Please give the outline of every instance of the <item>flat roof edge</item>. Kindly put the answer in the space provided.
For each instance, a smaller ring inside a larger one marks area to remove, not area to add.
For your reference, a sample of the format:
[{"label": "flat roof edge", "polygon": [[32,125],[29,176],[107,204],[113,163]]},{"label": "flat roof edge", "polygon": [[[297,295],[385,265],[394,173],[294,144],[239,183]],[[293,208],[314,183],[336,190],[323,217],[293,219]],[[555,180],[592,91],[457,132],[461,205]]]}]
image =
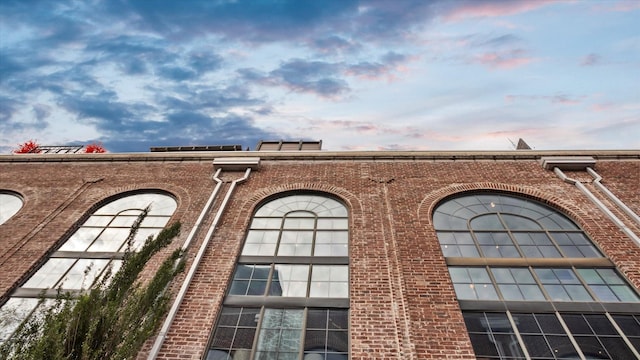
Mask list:
[{"label": "flat roof edge", "polygon": [[595,159],[640,159],[640,150],[538,150],[516,151],[509,151],[235,151],[231,152],[221,151],[202,152],[198,151],[190,152],[120,153],[85,154],[18,154],[0,155],[0,163],[57,162],[114,162],[157,161],[209,161],[217,158],[232,157],[238,158],[245,157],[249,158],[258,157],[262,160],[293,160],[307,161],[338,160],[441,160],[445,161],[468,160],[539,160],[543,157],[559,156],[563,157],[582,156],[589,156]]}]

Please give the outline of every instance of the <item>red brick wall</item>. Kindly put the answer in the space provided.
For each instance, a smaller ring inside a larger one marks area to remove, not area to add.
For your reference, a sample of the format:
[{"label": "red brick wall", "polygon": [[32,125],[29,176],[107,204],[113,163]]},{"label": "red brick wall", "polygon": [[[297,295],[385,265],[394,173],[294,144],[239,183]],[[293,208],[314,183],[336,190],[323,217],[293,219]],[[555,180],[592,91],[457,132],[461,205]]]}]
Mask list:
[{"label": "red brick wall", "polygon": [[[431,214],[440,199],[460,191],[494,190],[520,194],[543,201],[560,210],[576,221],[614,262],[636,287],[640,287],[640,250],[574,186],[563,182],[534,160],[506,161],[397,161],[297,161],[264,161],[247,181],[238,186],[210,243],[167,338],[160,357],[168,359],[188,358],[199,359],[204,352],[224,296],[252,211],[260,200],[279,192],[302,189],[326,192],[341,198],[350,209],[351,303],[351,359],[474,359],[473,353],[436,236],[431,224]],[[25,208],[0,228],[4,242],[0,255],[0,283],[3,294],[30,269],[81,216],[102,199],[126,190],[150,188],[167,190],[177,197],[179,206],[174,218],[183,222],[183,231],[178,242],[184,241],[214,186],[211,162],[184,162],[81,163],[22,163],[0,164],[0,188],[20,192],[25,197]],[[640,208],[640,164],[636,161],[599,161],[596,169],[604,178],[603,183],[638,212]],[[193,258],[229,185],[227,183],[197,237],[189,255]],[[224,180],[229,181],[241,177],[242,172],[224,173]]]}]

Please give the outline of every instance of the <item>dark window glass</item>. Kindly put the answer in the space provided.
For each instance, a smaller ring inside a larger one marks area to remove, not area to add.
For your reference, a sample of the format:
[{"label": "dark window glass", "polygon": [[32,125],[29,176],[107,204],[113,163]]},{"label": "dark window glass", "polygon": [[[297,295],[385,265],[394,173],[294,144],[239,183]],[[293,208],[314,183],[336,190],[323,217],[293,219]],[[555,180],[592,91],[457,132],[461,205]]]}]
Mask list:
[{"label": "dark window glass", "polygon": [[502,313],[465,313],[464,317],[475,354],[479,358],[512,359],[519,359],[523,357],[521,349],[510,323],[506,315]]}]

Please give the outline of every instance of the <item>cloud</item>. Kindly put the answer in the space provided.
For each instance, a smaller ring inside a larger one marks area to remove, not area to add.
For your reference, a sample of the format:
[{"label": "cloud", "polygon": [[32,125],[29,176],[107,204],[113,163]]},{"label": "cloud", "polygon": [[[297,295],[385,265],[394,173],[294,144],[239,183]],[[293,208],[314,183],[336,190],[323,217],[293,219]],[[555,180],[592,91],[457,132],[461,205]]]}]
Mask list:
[{"label": "cloud", "polygon": [[523,100],[526,101],[546,101],[554,104],[567,105],[574,105],[578,104],[582,102],[586,96],[572,96],[565,94],[558,94],[556,95],[506,95],[504,100],[510,103]]},{"label": "cloud", "polygon": [[545,6],[561,2],[557,0],[514,0],[506,1],[484,0],[463,0],[454,2],[444,3],[440,12],[442,18],[446,21],[459,21],[470,18],[485,17],[499,17],[512,15],[520,13],[532,11]]},{"label": "cloud", "polygon": [[636,1],[628,0],[620,0],[616,2],[607,2],[606,5],[598,4],[594,7],[594,11],[599,13],[602,12],[630,12],[640,10],[640,3]]},{"label": "cloud", "polygon": [[308,42],[308,46],[313,49],[314,49],[322,54],[331,54],[331,55],[347,53],[354,53],[362,49],[362,44],[353,41],[344,37],[335,34],[331,34],[333,35],[317,38],[312,40]]},{"label": "cloud", "polygon": [[350,65],[345,66],[345,74],[352,75],[367,79],[376,79],[387,74],[390,78],[396,70],[403,70],[402,65],[411,59],[409,56],[392,52],[388,52],[387,54],[383,55],[379,61],[375,62],[371,62],[365,61]]},{"label": "cloud", "polygon": [[294,92],[307,93],[311,93],[324,98],[336,98],[350,91],[350,89],[346,81],[338,78],[337,75],[340,71],[341,65],[333,63],[320,61],[309,61],[301,59],[293,59],[283,63],[276,69],[265,74],[255,69],[241,69],[237,72],[247,81],[267,86],[282,86]]},{"label": "cloud", "polygon": [[471,63],[477,63],[495,69],[511,69],[529,64],[537,59],[528,55],[526,51],[522,49],[511,49],[513,50],[486,52],[475,55],[467,60]]},{"label": "cloud", "polygon": [[582,61],[581,62],[581,66],[592,66],[601,64],[602,58],[600,55],[594,53],[591,53],[584,57]]},{"label": "cloud", "polygon": [[184,67],[174,66],[161,66],[158,70],[158,75],[166,79],[177,81],[182,81],[192,79],[198,74],[196,72],[190,69]]},{"label": "cloud", "polygon": [[392,77],[393,73],[402,69],[402,65],[411,59],[409,56],[393,52],[389,52],[381,56],[379,60],[374,62],[364,61],[351,64],[343,62],[330,62],[317,60],[293,59],[281,63],[279,67],[267,73],[251,68],[237,70],[241,77],[250,83],[266,86],[277,86],[286,88],[291,91],[301,93],[310,93],[326,99],[340,99],[352,90],[343,76],[353,76],[371,80],[386,76]]},{"label": "cloud", "polygon": [[517,44],[522,42],[522,39],[520,37],[513,34],[506,34],[495,37],[493,37],[487,40],[481,41],[476,45],[481,46],[501,47],[507,45]]}]

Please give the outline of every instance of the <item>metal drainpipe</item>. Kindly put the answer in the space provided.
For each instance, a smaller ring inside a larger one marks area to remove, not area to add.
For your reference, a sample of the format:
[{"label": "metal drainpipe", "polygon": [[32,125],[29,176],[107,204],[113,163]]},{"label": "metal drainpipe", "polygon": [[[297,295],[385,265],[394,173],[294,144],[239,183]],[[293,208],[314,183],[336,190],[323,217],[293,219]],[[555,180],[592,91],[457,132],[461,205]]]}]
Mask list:
[{"label": "metal drainpipe", "polygon": [[587,167],[586,170],[594,179],[594,183],[597,188],[601,191],[612,201],[619,207],[634,221],[640,226],[640,217],[609,190],[606,186],[601,183],[602,177],[590,167]]},{"label": "metal drainpipe", "polygon": [[222,181],[218,178],[222,170],[223,169],[218,168],[212,178],[217,183],[208,200],[200,214],[188,236],[181,248],[184,252],[190,245],[196,233],[199,229],[204,218],[209,211],[222,185]]},{"label": "metal drainpipe", "polygon": [[[233,180],[219,208],[199,250],[186,276],[161,329],[147,358],[148,360],[152,360],[156,359],[165,340],[171,325],[184,298],[210,240],[233,192],[236,185],[247,180],[252,168],[247,168],[243,177],[239,179]],[[214,177],[219,186],[222,182],[217,176],[220,170],[220,168]]]},{"label": "metal drainpipe", "polygon": [[554,167],[554,171],[559,178],[565,182],[575,185],[581,191],[599,208],[628,236],[636,243],[636,245],[640,246],[640,238],[634,233],[617,217],[596,197],[581,183],[574,179],[567,177],[558,167]]}]

